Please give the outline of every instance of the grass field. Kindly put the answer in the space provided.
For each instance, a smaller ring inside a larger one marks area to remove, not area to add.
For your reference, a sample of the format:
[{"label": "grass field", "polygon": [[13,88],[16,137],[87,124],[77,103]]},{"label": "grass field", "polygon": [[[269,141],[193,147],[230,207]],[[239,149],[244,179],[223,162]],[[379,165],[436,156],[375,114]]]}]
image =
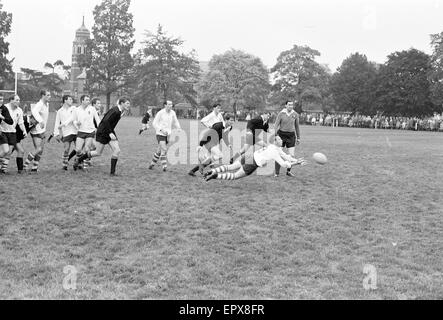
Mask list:
[{"label": "grass field", "polygon": [[[39,174],[19,176],[15,174],[15,160],[11,161],[10,174],[0,178],[0,299],[27,299],[443,299],[443,133],[433,133],[302,126],[302,142],[297,155],[309,157],[315,152],[324,152],[330,161],[324,166],[312,164],[295,170],[297,178],[252,176],[235,182],[206,181],[186,175],[190,165],[172,165],[167,173],[146,170],[156,145],[153,133],[137,136],[140,118],[123,118],[117,128],[122,153],[117,170],[119,177],[109,177],[109,148],[104,156],[93,160],[94,167],[87,172],[61,171],[62,145],[54,142],[46,146]],[[365,290],[363,285],[365,264],[376,267],[377,290]],[[78,269],[76,290],[65,290],[63,268],[70,265]],[[186,131],[190,122],[181,120]],[[27,138],[25,145],[31,151],[30,142]]]}]

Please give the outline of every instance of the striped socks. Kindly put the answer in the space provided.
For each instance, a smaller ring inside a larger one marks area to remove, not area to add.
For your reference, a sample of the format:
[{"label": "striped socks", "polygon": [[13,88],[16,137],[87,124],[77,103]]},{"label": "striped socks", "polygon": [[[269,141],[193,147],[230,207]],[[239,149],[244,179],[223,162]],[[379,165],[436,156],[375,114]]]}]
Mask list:
[{"label": "striped socks", "polygon": [[29,153],[26,160],[24,164],[24,169],[27,170],[29,166],[30,163],[33,162],[34,158],[34,155],[31,153]]},{"label": "striped socks", "polygon": [[235,173],[221,173],[221,174],[219,173],[216,178],[216,179],[223,180],[235,180]]},{"label": "striped socks", "polygon": [[161,157],[160,155],[160,159],[163,170],[165,170],[167,167],[167,160],[166,155],[162,155]]},{"label": "striped socks", "polygon": [[213,169],[213,172],[219,173],[223,173],[228,171],[228,166],[226,165],[222,165],[224,166],[221,166],[217,168]]},{"label": "striped socks", "polygon": [[32,167],[32,171],[37,171],[39,166],[39,162],[41,158],[40,155],[36,155],[34,158]]},{"label": "striped socks", "polygon": [[63,169],[66,170],[67,170],[68,166],[69,152],[67,152],[65,151],[63,155]]},{"label": "striped socks", "polygon": [[153,165],[157,164],[160,158],[161,154],[159,153],[155,153],[152,159],[151,165]]}]

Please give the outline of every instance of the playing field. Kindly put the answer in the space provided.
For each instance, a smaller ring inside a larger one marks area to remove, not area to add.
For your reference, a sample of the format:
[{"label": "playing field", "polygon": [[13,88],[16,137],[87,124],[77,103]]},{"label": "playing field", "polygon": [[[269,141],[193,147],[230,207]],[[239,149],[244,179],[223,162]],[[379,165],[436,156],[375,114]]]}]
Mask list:
[{"label": "playing field", "polygon": [[[206,181],[186,175],[191,165],[172,165],[167,173],[146,170],[156,144],[153,130],[138,137],[140,118],[123,118],[117,128],[122,151],[117,177],[109,177],[109,148],[104,156],[93,160],[94,167],[87,172],[61,171],[62,146],[54,141],[47,145],[39,174],[16,176],[15,159],[11,161],[10,174],[0,178],[0,298],[35,299],[228,299],[443,299],[443,133],[432,133],[301,126],[302,140],[297,155],[308,158],[315,152],[324,152],[330,161],[324,166],[313,164],[295,169],[296,177],[253,176],[237,181]],[[73,266],[78,270],[75,290],[64,290],[65,266]],[[376,289],[366,291],[363,280],[369,276],[363,272],[366,265],[375,267]],[[186,132],[190,122],[180,120]],[[30,150],[30,139],[24,145]]]}]

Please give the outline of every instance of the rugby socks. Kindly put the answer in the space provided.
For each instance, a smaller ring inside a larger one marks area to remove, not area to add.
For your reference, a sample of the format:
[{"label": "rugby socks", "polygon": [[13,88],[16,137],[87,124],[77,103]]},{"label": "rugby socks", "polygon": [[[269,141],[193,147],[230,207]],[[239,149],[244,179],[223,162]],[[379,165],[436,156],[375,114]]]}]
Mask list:
[{"label": "rugby socks", "polygon": [[17,168],[19,173],[23,172],[24,166],[23,158],[21,157],[17,157],[16,160]]},{"label": "rugby socks", "polygon": [[162,167],[165,170],[167,167],[167,161],[166,154],[161,156],[160,155],[160,159]]},{"label": "rugby socks", "polygon": [[1,168],[0,171],[1,169],[2,173],[6,173],[7,171],[7,170],[9,163],[9,158],[2,158]]},{"label": "rugby socks", "polygon": [[65,151],[63,155],[63,168],[65,171],[68,167],[68,164],[69,152]]},{"label": "rugby socks", "polygon": [[5,173],[6,171],[4,169],[4,163],[6,159],[4,158],[0,158],[0,171],[1,173]]},{"label": "rugby socks", "polygon": [[76,154],[76,150],[74,150],[69,154],[68,161],[69,162]]},{"label": "rugby socks", "polygon": [[32,167],[32,171],[37,171],[39,166],[39,162],[41,158],[41,156],[40,155],[36,155],[34,158]]},{"label": "rugby socks", "polygon": [[278,175],[280,174],[280,170],[281,166],[276,162],[275,163],[275,174]]},{"label": "rugby socks", "polygon": [[33,162],[35,156],[31,153],[29,153],[26,160],[24,164],[24,169],[27,170],[29,166],[30,163]]},{"label": "rugby socks", "polygon": [[155,153],[152,159],[151,165],[153,165],[157,164],[161,156],[161,154],[159,153]]},{"label": "rugby socks", "polygon": [[221,174],[219,173],[216,178],[216,179],[223,180],[235,180],[235,173],[221,173]]},{"label": "rugby socks", "polygon": [[218,173],[224,173],[228,171],[228,166],[226,165],[222,165],[224,166],[221,166],[217,168],[213,169],[212,173],[213,172]]},{"label": "rugby socks", "polygon": [[111,170],[110,174],[113,175],[115,174],[116,167],[118,159],[119,158],[116,158],[112,157],[111,160]]}]

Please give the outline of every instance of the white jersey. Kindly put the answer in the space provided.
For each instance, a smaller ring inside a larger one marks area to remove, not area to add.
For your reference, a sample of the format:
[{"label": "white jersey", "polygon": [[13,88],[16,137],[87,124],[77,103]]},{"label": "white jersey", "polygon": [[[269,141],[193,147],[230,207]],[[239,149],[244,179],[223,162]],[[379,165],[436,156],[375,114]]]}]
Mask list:
[{"label": "white jersey", "polygon": [[32,115],[34,118],[38,123],[31,131],[32,134],[42,134],[46,132],[48,118],[49,116],[49,107],[47,103],[43,103],[41,100],[36,104],[32,106],[31,107],[31,111]]},{"label": "white jersey", "polygon": [[156,115],[153,122],[153,127],[155,128],[157,136],[158,135],[165,136],[169,136],[171,133],[173,128],[180,129],[181,129],[181,127],[176,115],[175,111],[171,110],[168,113],[165,109],[161,109]]},{"label": "white jersey", "polygon": [[18,107],[14,109],[11,107],[9,103],[5,105],[6,106],[13,121],[13,125],[9,125],[3,121],[0,124],[0,131],[6,133],[15,133],[16,131],[16,126],[19,125],[24,125],[23,114],[22,108]]},{"label": "white jersey", "polygon": [[223,124],[223,126],[225,126],[225,122],[222,114],[221,113],[215,114],[215,112],[213,111],[201,120],[201,123],[208,128],[212,128],[212,126],[216,123],[222,122]]},{"label": "white jersey", "polygon": [[93,133],[96,129],[95,125],[94,124],[94,119],[96,120],[97,126],[99,125],[100,121],[100,119],[97,113],[97,110],[92,106],[90,105],[85,108],[81,106],[77,107],[76,110],[76,121],[80,122],[80,126],[77,126],[78,130],[78,132],[89,133]]},{"label": "white jersey", "polygon": [[74,124],[76,113],[76,106],[66,107],[62,107],[56,112],[56,118],[54,128],[54,136],[59,135],[60,129],[62,137],[66,137],[70,135],[77,135],[77,129]]},{"label": "white jersey", "polygon": [[285,153],[284,153],[282,149],[273,144],[271,144],[266,147],[262,149],[258,150],[254,152],[254,159],[256,163],[259,167],[263,167],[266,163],[272,160],[276,161],[280,166],[287,168],[291,168],[291,161],[295,161],[295,159]]}]

